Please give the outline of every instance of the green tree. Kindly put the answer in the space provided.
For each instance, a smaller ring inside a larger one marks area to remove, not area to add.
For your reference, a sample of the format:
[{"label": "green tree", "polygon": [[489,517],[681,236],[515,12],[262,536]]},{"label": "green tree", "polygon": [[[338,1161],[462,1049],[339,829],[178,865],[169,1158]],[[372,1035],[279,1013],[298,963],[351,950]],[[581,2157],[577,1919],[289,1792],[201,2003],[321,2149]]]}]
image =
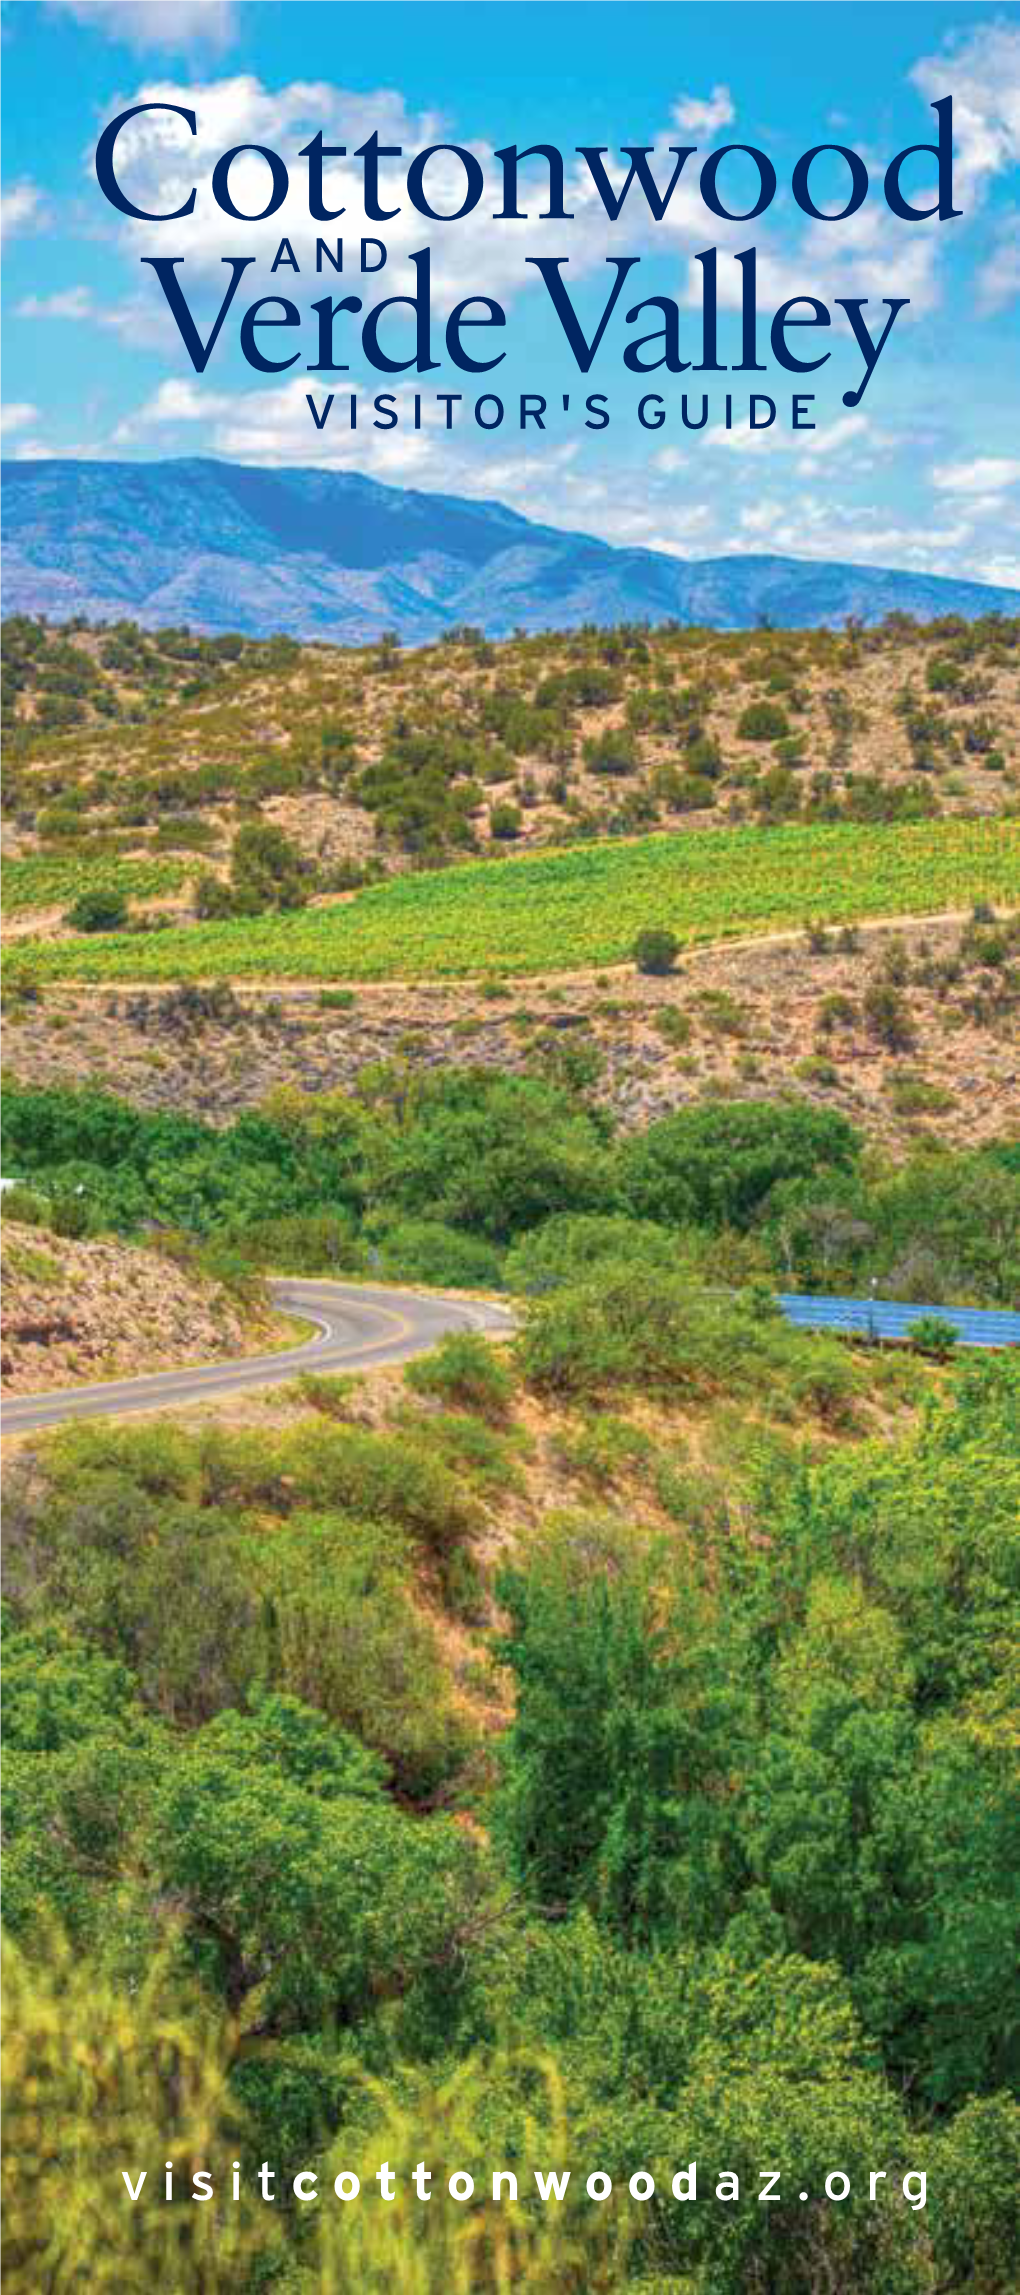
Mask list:
[{"label": "green tree", "polygon": [[662,976],[673,972],[680,945],[676,935],[671,930],[649,927],[641,931],[635,940],[633,952],[636,968],[641,973],[654,976]]},{"label": "green tree", "polygon": [[236,833],[231,854],[231,891],[235,914],[255,914],[271,909],[292,910],[304,907],[309,896],[311,872],[299,850],[280,828],[270,823],[248,823]]}]

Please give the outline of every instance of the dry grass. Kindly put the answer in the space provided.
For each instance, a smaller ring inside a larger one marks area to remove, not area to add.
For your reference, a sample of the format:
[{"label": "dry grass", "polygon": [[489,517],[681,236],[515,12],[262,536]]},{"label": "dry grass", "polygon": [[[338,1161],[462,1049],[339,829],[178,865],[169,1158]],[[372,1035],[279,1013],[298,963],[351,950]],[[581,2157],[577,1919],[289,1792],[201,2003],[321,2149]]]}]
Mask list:
[{"label": "dry grass", "polygon": [[[180,1108],[225,1121],[285,1082],[312,1091],[354,1086],[361,1069],[394,1055],[419,1068],[476,1063],[506,1071],[554,1065],[574,1044],[596,1045],[603,1067],[594,1093],[629,1128],[704,1096],[772,1097],[785,1092],[838,1108],[895,1154],[907,1153],[921,1129],[959,1147],[1004,1135],[1016,1118],[1016,965],[990,969],[976,960],[958,922],[860,928],[857,947],[846,949],[835,932],[823,952],[809,952],[803,934],[690,953],[672,978],[644,979],[632,969],[521,984],[496,1000],[469,984],[360,987],[347,1010],[322,1007],[319,991],[286,984],[248,984],[225,997],[218,1016],[203,1017],[179,992],[52,988],[9,1021],[7,1059],[24,1084],[97,1082],[143,1106]],[[908,1052],[896,1053],[879,1041],[861,1010],[865,984],[904,951],[910,976],[904,994],[915,1038]],[[903,1078],[929,1085],[928,1105],[904,1105]],[[953,987],[943,986],[937,967],[957,961],[961,972]],[[834,999],[842,999],[853,1016],[831,1020]]]},{"label": "dry grass", "polygon": [[[570,719],[564,762],[523,751],[508,762],[480,727],[480,711],[496,687],[530,701],[541,683],[601,654],[600,640],[550,636],[510,641],[495,648],[452,643],[398,656],[383,670],[377,650],[305,647],[271,679],[242,661],[224,670],[212,695],[188,701],[173,692],[144,723],[112,725],[100,717],[73,733],[35,733],[18,772],[24,791],[10,829],[11,851],[35,850],[34,809],[99,774],[119,785],[159,771],[188,775],[202,765],[219,764],[234,776],[261,759],[316,757],[324,724],[343,725],[353,734],[360,767],[378,760],[396,723],[456,732],[489,748],[494,766],[472,825],[479,850],[488,845],[491,807],[509,800],[522,807],[519,847],[560,841],[586,821],[595,829],[617,823],[621,808],[649,802],[660,827],[707,826],[758,817],[764,776],[777,762],[770,743],[745,739],[737,729],[747,703],[767,697],[786,709],[791,732],[804,736],[804,756],[794,772],[798,791],[823,772],[837,807],[861,776],[874,776],[888,791],[920,779],[943,812],[995,813],[1015,806],[1020,765],[1020,655],[1013,641],[981,645],[958,690],[930,693],[927,670],[953,641],[936,628],[854,634],[658,632],[644,638],[641,658],[628,654],[612,665],[622,693],[603,708],[577,708]],[[628,699],[665,684],[705,691],[704,727],[718,743],[724,765],[707,802],[684,811],[656,784],[662,768],[686,769],[681,741],[645,729],[637,734],[640,767],[622,780],[593,774],[584,763],[585,742],[624,723]],[[326,867],[381,857],[388,868],[408,865],[399,847],[379,846],[370,814],[345,796],[311,788],[263,799],[262,815],[281,824],[309,856]],[[906,690],[941,720],[945,737],[920,774],[899,704]],[[211,859],[220,867],[242,813],[229,795],[198,802],[219,843]],[[990,719],[1005,770],[993,770],[967,742],[978,719]],[[113,797],[91,799],[85,825],[91,830],[111,826]],[[114,677],[123,706],[138,702],[138,690]],[[134,832],[132,850],[151,850],[151,829]],[[17,707],[27,729],[34,704],[27,693]],[[81,633],[71,642],[95,651],[95,633]]]}]

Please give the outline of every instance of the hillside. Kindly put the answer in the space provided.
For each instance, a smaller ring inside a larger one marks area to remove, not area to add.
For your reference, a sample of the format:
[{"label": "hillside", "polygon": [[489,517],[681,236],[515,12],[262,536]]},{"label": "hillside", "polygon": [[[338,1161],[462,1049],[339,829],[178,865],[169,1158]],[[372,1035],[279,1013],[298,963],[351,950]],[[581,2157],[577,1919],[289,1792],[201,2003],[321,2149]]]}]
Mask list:
[{"label": "hillside", "polygon": [[354,473],[250,468],[195,458],[153,463],[39,461],[5,463],[4,593],[8,611],[105,620],[133,617],[148,629],[186,621],[207,632],[277,632],[356,645],[393,630],[404,643],[426,643],[466,620],[490,635],[636,620],[751,629],[764,618],[782,627],[817,627],[905,612],[920,618],[1015,611],[1016,592],[893,570],[764,556],[678,559],[536,524],[496,502],[476,502],[388,487]]},{"label": "hillside", "polygon": [[297,855],[286,886],[263,883],[253,905],[321,899],[394,871],[411,871],[468,855],[493,856],[668,830],[907,825],[1015,811],[1020,760],[1020,619],[919,625],[893,620],[873,630],[730,633],[686,630],[557,633],[494,645],[468,630],[411,653],[389,645],[352,650],[165,631],[150,636],[131,623],[57,630],[21,616],[3,623],[5,913],[15,931],[58,933],[75,898],[97,886],[126,897],[133,917],[221,913],[237,837],[259,826],[284,836]]},{"label": "hillside", "polygon": [[5,1392],[28,1393],[197,1363],[228,1359],[256,1349],[271,1327],[265,1314],[244,1308],[221,1285],[155,1251],[109,1239],[75,1240],[5,1217],[2,1240],[3,1326],[0,1378]]},{"label": "hillside", "polygon": [[415,1079],[466,1061],[493,1072],[581,1078],[594,1101],[629,1130],[707,1095],[762,1099],[787,1095],[839,1110],[898,1158],[933,1140],[964,1149],[1008,1134],[1017,1102],[1020,917],[1007,924],[920,923],[839,933],[796,934],[719,949],[691,950],[668,978],[643,978],[634,968],[503,986],[466,981],[374,984],[359,990],[316,990],[282,982],[103,990],[59,984],[8,1009],[6,1056],[25,1085],[98,1083],[146,1108],[186,1111],[222,1123],[299,1078],[305,1092],[349,1091],[394,1053]]}]

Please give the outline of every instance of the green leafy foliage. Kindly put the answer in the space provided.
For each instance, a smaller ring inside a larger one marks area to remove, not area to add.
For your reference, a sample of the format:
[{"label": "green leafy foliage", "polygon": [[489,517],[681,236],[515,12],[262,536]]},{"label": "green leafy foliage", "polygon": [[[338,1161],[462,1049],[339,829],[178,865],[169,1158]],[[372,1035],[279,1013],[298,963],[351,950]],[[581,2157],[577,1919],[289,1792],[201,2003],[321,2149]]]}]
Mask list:
[{"label": "green leafy foliage", "polygon": [[646,927],[636,937],[633,953],[637,970],[645,975],[660,976],[669,974],[674,968],[680,945],[676,935],[671,930]]},{"label": "green leafy foliage", "polygon": [[[1010,820],[949,818],[912,824],[819,824],[691,831],[407,875],[365,889],[352,900],[293,915],[217,921],[166,930],[140,943],[135,936],[98,936],[87,946],[29,941],[43,978],[170,979],[268,975],[341,980],[466,977],[498,971],[524,974],[626,961],[650,914],[685,943],[796,926],[809,911],[839,923],[871,915],[922,914],[962,905],[978,897],[1009,900],[1016,884],[1016,824]],[[425,854],[434,839],[431,806],[423,796],[424,818],[415,826],[420,784],[414,779],[394,818],[394,830]],[[463,783],[456,790],[458,821],[444,820],[443,836],[465,843],[478,792]]]}]

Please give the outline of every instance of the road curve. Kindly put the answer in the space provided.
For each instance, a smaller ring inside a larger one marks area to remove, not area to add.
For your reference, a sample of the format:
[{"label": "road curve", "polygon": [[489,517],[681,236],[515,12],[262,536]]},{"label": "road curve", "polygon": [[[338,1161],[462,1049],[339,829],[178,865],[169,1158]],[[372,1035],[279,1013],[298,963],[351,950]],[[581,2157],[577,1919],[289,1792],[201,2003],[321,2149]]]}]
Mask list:
[{"label": "road curve", "polygon": [[10,1398],[3,1406],[3,1429],[7,1434],[51,1427],[70,1418],[126,1415],[174,1404],[181,1406],[286,1381],[306,1371],[349,1372],[402,1363],[429,1349],[446,1333],[466,1330],[498,1335],[514,1329],[514,1319],[508,1308],[492,1301],[331,1282],[286,1280],[270,1285],[274,1307],[317,1324],[317,1335],[295,1347],[235,1361]]}]

